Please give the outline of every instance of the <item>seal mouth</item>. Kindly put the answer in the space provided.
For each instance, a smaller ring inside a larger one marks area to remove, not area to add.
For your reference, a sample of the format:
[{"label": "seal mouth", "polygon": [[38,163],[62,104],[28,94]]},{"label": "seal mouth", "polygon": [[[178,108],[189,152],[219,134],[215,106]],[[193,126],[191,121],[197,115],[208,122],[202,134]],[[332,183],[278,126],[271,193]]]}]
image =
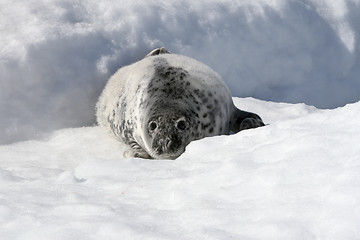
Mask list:
[{"label": "seal mouth", "polygon": [[156,148],[150,148],[152,149],[148,152],[150,156],[151,156],[155,159],[167,159],[174,160],[180,156],[181,154],[185,152],[185,146],[177,147],[179,148],[174,149],[171,147],[173,143],[172,142],[171,140],[169,141],[163,145],[159,146]]},{"label": "seal mouth", "polygon": [[185,148],[184,150],[180,150],[175,153],[168,153],[156,154],[154,158],[158,159],[167,160],[165,159],[173,160],[177,159],[184,151],[185,153]]}]

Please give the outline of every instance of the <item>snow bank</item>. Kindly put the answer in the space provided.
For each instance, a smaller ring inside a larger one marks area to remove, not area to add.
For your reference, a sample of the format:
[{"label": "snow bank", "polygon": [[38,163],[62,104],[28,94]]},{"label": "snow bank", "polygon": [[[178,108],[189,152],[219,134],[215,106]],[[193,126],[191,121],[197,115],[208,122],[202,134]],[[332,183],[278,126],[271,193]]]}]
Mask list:
[{"label": "snow bank", "polygon": [[244,131],[235,135],[207,138],[191,143],[184,154],[175,161],[166,161],[121,158],[125,147],[97,127],[66,129],[55,132],[49,139],[42,141],[28,141],[0,147],[0,239],[18,239],[98,239],[158,239],[267,239],[360,239],[360,203],[360,149],[357,145],[360,141],[360,102],[332,110],[321,110],[301,104],[270,103],[249,98],[235,100],[237,105],[246,110],[252,109],[260,114],[269,125],[261,128]]},{"label": "snow bank", "polygon": [[193,57],[211,66],[222,76],[229,86],[234,96],[250,96],[271,101],[302,102],[324,108],[331,108],[359,100],[360,80],[359,42],[360,0],[331,1],[319,0],[232,1],[228,0],[198,1],[134,1],[46,0],[11,1],[3,0],[0,4],[0,138],[0,144],[36,137],[55,129],[94,124],[94,104],[107,79],[120,67],[140,59],[149,51],[156,47],[165,46],[171,51]]}]

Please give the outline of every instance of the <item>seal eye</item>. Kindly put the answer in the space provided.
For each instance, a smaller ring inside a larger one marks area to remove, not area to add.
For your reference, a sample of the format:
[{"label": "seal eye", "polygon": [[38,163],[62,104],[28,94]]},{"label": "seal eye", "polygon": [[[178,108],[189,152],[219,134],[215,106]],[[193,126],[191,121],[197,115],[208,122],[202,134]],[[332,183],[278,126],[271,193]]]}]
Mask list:
[{"label": "seal eye", "polygon": [[154,131],[157,127],[157,126],[156,122],[152,121],[149,123],[149,127],[148,127],[150,131]]},{"label": "seal eye", "polygon": [[186,128],[186,124],[185,120],[179,120],[177,123],[176,127],[180,130],[185,130]]}]

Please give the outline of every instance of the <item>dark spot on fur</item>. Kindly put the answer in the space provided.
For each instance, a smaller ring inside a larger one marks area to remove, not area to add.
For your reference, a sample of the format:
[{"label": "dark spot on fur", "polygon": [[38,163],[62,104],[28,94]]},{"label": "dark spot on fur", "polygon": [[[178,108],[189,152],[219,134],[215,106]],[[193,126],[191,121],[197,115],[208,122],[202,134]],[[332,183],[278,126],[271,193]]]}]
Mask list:
[{"label": "dark spot on fur", "polygon": [[204,115],[203,113],[203,118],[206,118],[207,117],[207,113],[205,113]]},{"label": "dark spot on fur", "polygon": [[213,133],[214,129],[212,127],[209,129],[209,133]]},{"label": "dark spot on fur", "polygon": [[204,124],[205,123],[201,123],[201,127],[203,131],[204,130],[207,129],[210,125],[210,123]]}]

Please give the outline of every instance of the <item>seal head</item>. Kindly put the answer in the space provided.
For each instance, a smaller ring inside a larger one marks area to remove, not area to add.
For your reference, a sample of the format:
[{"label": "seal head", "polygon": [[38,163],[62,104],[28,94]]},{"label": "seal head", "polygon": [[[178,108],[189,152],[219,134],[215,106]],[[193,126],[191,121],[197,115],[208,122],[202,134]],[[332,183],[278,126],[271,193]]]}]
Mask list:
[{"label": "seal head", "polygon": [[164,109],[163,113],[158,113],[152,114],[147,123],[147,139],[144,141],[149,145],[148,152],[151,157],[158,159],[174,159],[181,155],[185,151],[185,147],[188,143],[189,139],[189,132],[190,124],[187,117],[186,118],[186,113],[175,111],[172,109]]}]

